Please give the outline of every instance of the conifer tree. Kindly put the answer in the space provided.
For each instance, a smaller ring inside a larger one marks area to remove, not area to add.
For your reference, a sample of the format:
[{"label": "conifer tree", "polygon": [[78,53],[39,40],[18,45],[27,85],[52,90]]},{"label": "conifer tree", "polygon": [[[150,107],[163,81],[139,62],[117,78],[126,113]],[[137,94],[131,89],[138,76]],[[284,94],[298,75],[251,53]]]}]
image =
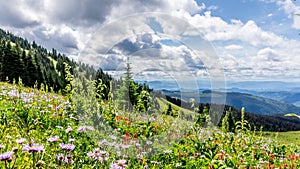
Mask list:
[{"label": "conifer tree", "polygon": [[234,132],[235,130],[235,121],[231,110],[230,108],[227,112],[226,110],[226,113],[223,119],[222,120],[222,130],[226,132]]},{"label": "conifer tree", "polygon": [[12,82],[14,78],[15,79],[17,83],[19,78],[19,77],[23,76],[21,75],[23,68],[24,70],[24,65],[23,65],[21,60],[20,55],[18,55],[19,48],[17,45],[16,48],[12,47],[10,42],[9,41],[6,45],[6,48],[4,49],[3,66],[3,75],[1,78],[2,81],[5,81],[6,77],[8,77],[9,81]]},{"label": "conifer tree", "polygon": [[0,42],[0,80],[2,80],[2,74],[4,73],[3,69],[3,65],[4,53],[5,42],[6,41],[2,40]]}]

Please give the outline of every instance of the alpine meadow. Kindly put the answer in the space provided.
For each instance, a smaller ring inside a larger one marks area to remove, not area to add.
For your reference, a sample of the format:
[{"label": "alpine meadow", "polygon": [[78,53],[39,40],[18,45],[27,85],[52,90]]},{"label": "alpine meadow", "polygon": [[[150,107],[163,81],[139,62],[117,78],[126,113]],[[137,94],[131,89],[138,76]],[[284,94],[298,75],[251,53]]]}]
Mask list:
[{"label": "alpine meadow", "polygon": [[300,43],[298,35],[300,28],[300,2],[289,0],[264,0],[222,1],[176,0],[150,1],[136,0],[96,1],[88,0],[80,2],[43,0],[39,2],[14,0],[10,2],[0,1],[0,169],[175,169],[300,169],[300,106],[299,65]]}]

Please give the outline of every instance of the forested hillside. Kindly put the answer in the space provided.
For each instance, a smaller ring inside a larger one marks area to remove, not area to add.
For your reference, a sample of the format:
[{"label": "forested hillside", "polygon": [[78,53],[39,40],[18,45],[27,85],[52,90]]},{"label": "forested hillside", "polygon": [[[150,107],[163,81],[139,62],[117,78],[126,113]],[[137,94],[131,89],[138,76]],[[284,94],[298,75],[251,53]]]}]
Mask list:
[{"label": "forested hillside", "polygon": [[73,75],[80,76],[79,78],[81,79],[83,84],[85,84],[85,79],[96,79],[101,78],[103,82],[109,86],[110,76],[106,74],[100,69],[96,71],[95,69],[88,65],[81,63],[77,63],[70,59],[66,56],[58,52],[54,49],[50,51],[34,42],[31,43],[27,40],[0,29],[0,80],[12,83],[18,83],[20,77],[24,85],[29,87],[46,88],[55,92],[59,91],[63,92],[63,90],[67,84],[65,77],[66,73],[65,71],[66,67],[66,64],[70,66],[70,71]]},{"label": "forested hillside", "polygon": [[[279,132],[288,131],[296,131],[300,130],[300,119],[295,117],[286,117],[282,114],[265,115],[253,113],[246,111],[248,112],[245,112],[245,117],[251,126],[256,126],[256,130],[260,130],[261,126],[263,131],[268,131],[281,131]],[[232,106],[226,105],[225,105],[222,117],[224,117],[225,116],[227,111],[233,112],[232,113],[233,117],[235,121],[241,120],[241,110],[238,109]],[[189,109],[192,107],[190,103],[177,98],[169,97],[171,96],[166,96],[166,99],[170,102],[178,106],[180,106],[184,108]],[[205,111],[209,111],[211,104],[205,103],[200,103],[197,105],[198,109],[198,114],[203,114],[204,110],[204,109],[208,109]],[[218,125],[220,126],[222,125],[222,121],[220,121]],[[221,106],[216,104],[215,104],[214,106]],[[254,128],[251,129],[254,130]],[[247,106],[246,109],[247,110]]]}]

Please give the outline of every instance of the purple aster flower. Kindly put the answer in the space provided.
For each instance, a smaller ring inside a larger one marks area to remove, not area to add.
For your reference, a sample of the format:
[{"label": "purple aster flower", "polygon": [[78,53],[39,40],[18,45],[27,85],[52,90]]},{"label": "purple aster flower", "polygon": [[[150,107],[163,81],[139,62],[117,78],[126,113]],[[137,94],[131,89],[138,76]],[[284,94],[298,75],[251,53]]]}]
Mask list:
[{"label": "purple aster flower", "polygon": [[108,136],[113,140],[116,140],[117,139],[116,136],[112,135]]},{"label": "purple aster flower", "polygon": [[73,164],[74,162],[72,159],[72,155],[68,154],[70,155],[66,155],[64,161],[66,163]]},{"label": "purple aster flower", "polygon": [[120,144],[120,148],[125,149],[127,149],[131,146],[129,145],[122,144],[121,146]]},{"label": "purple aster flower", "polygon": [[99,154],[103,156],[108,156],[110,154],[106,151],[99,151]]},{"label": "purple aster flower", "polygon": [[88,157],[93,158],[94,158],[94,153],[92,152],[88,152],[87,155]]},{"label": "purple aster flower", "polygon": [[28,103],[32,100],[29,98],[22,98],[22,100],[24,103]]},{"label": "purple aster flower", "polygon": [[91,131],[94,131],[94,127],[90,126],[79,126],[77,130],[79,132],[86,132],[87,130]]},{"label": "purple aster flower", "polygon": [[56,111],[59,111],[57,110],[61,109],[62,105],[61,104],[56,107]]},{"label": "purple aster flower", "polygon": [[31,153],[39,152],[40,153],[45,151],[44,146],[42,145],[37,144],[33,143],[30,143],[28,144],[23,147],[23,151],[27,151]]},{"label": "purple aster flower", "polygon": [[104,146],[108,145],[108,143],[106,139],[102,140],[100,143],[99,141],[99,146]]},{"label": "purple aster flower", "polygon": [[90,131],[94,131],[95,130],[93,126],[86,126],[86,129]]},{"label": "purple aster flower", "polygon": [[58,162],[59,161],[63,161],[64,159],[64,155],[62,154],[58,154],[57,157]]},{"label": "purple aster flower", "polygon": [[13,152],[6,152],[2,154],[0,154],[0,161],[12,160],[13,156]]},{"label": "purple aster flower", "polygon": [[62,161],[69,164],[73,164],[74,162],[72,158],[72,154],[71,156],[70,154],[65,156],[62,154],[58,154],[57,156],[57,160],[61,162]]},{"label": "purple aster flower", "polygon": [[126,162],[126,160],[119,160],[117,161],[119,162],[110,164],[110,168],[113,169],[123,169],[127,167]]},{"label": "purple aster flower", "polygon": [[61,149],[65,150],[66,151],[70,151],[74,150],[75,146],[72,144],[68,144],[60,143],[59,145]]},{"label": "purple aster flower", "polygon": [[86,131],[86,127],[84,126],[79,126],[77,130],[79,132],[85,132]]},{"label": "purple aster flower", "polygon": [[87,155],[91,158],[97,160],[101,161],[99,162],[104,162],[108,161],[109,157],[108,159],[109,153],[107,151],[103,151],[98,148],[95,148],[93,152],[88,152]]},{"label": "purple aster flower", "polygon": [[21,144],[25,144],[23,143],[27,140],[24,138],[19,138],[21,139],[17,139],[16,142],[16,143]]},{"label": "purple aster flower", "polygon": [[18,97],[19,95],[17,91],[18,90],[11,90],[8,94],[9,96],[14,97]]},{"label": "purple aster flower", "polygon": [[69,133],[73,131],[73,130],[69,125],[67,129],[66,128],[66,133]]},{"label": "purple aster flower", "polygon": [[48,141],[51,142],[55,142],[59,141],[59,136],[56,135],[56,136],[48,138]]}]

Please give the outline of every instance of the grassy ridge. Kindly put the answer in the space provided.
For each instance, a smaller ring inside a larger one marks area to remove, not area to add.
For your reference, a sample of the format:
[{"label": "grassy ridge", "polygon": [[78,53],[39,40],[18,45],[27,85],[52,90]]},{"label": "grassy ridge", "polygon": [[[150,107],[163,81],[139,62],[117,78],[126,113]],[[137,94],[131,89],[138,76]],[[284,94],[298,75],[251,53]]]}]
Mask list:
[{"label": "grassy ridge", "polygon": [[293,144],[300,145],[300,131],[291,131],[289,132],[265,132],[264,135],[266,137],[273,139],[277,141],[281,144],[287,144],[287,145],[292,143]]}]

